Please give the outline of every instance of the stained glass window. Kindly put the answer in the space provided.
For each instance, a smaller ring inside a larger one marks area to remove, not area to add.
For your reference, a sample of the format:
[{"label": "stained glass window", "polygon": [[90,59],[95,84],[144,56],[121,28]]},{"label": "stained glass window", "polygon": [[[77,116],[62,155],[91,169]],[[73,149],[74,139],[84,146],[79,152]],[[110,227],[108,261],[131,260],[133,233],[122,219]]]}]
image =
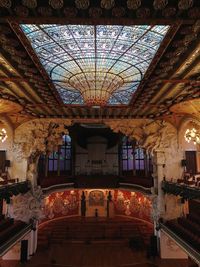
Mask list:
[{"label": "stained glass window", "polygon": [[109,105],[118,104],[128,104],[141,81],[169,28],[169,26],[159,25],[152,26],[148,25],[121,26],[115,25],[43,25],[24,24],[20,26],[30,42],[38,57],[48,74],[65,104]]},{"label": "stained glass window", "polygon": [[46,168],[47,170],[46,176],[47,175],[52,173],[56,173],[59,175],[57,176],[64,174],[70,174],[71,172],[71,167],[72,161],[71,163],[72,157],[72,152],[71,137],[68,135],[64,135],[63,138],[63,142],[62,146],[59,146],[57,151],[53,152],[48,156],[44,155],[41,156],[39,162],[39,176],[44,175],[45,173]]},{"label": "stained glass window", "polygon": [[143,148],[139,147],[134,147],[133,142],[129,140],[125,135],[122,141],[122,171],[124,175],[130,175],[144,176],[142,177],[149,176],[151,172],[152,174],[152,167],[151,158],[149,154]]}]

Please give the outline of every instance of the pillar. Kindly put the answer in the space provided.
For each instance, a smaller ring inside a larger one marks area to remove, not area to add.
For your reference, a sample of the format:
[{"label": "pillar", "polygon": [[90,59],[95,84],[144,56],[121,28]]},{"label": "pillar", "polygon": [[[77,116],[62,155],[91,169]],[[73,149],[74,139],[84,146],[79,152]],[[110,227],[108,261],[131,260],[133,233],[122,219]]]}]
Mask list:
[{"label": "pillar", "polygon": [[154,173],[154,185],[155,191],[157,195],[157,206],[158,212],[162,218],[162,215],[165,211],[164,204],[165,206],[164,199],[164,194],[162,190],[162,183],[164,176],[165,159],[165,155],[164,151],[156,151],[154,155],[154,163],[156,166],[156,173]]}]

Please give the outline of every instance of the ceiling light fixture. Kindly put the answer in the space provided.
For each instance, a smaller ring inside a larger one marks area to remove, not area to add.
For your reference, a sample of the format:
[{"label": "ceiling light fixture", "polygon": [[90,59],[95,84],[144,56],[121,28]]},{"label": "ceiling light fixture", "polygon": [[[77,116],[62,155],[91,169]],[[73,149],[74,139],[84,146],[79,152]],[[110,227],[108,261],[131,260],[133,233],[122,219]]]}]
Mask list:
[{"label": "ceiling light fixture", "polygon": [[3,128],[0,130],[0,141],[3,143],[7,138],[8,137],[7,134],[6,130]]},{"label": "ceiling light fixture", "polygon": [[184,135],[186,141],[189,143],[192,141],[195,145],[198,144],[200,144],[200,133],[198,132],[196,132],[198,131],[194,128],[190,129],[187,129],[185,133],[185,137]]}]

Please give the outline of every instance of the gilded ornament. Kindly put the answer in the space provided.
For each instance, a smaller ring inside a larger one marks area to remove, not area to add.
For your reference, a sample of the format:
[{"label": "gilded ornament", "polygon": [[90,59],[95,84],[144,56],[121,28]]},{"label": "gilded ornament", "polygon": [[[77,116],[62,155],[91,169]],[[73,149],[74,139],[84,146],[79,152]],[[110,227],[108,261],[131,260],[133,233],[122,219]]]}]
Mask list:
[{"label": "gilded ornament", "polygon": [[150,16],[150,9],[149,8],[143,7],[144,8],[139,8],[136,12],[136,16],[139,18],[146,18]]},{"label": "gilded ornament", "polygon": [[90,17],[97,18],[101,17],[102,13],[102,9],[97,7],[92,7],[89,9],[89,13]]},{"label": "gilded ornament", "polygon": [[88,9],[89,5],[90,5],[90,1],[88,0],[75,0],[75,4],[78,9],[80,9],[84,10]]},{"label": "gilded ornament", "polygon": [[178,4],[178,8],[181,10],[186,10],[192,7],[193,5],[193,0],[179,0]]},{"label": "gilded ornament", "polygon": [[167,5],[168,4],[168,0],[154,0],[153,5],[155,10],[160,10],[164,9]]},{"label": "gilded ornament", "polygon": [[184,39],[185,43],[189,44],[191,42],[197,38],[197,34],[189,34],[191,35],[186,35]]},{"label": "gilded ornament", "polygon": [[125,14],[125,9],[122,7],[114,7],[112,10],[112,15],[116,17],[123,17]]},{"label": "gilded ornament", "polygon": [[141,0],[128,0],[127,3],[127,5],[128,9],[133,10],[134,10],[138,9],[141,5]]},{"label": "gilded ornament", "polygon": [[68,18],[76,17],[76,16],[78,12],[78,10],[74,7],[65,7],[63,11],[65,16],[70,17]]},{"label": "gilded ornament", "polygon": [[12,55],[15,55],[16,53],[16,52],[15,48],[11,47],[7,45],[3,45],[3,49]]},{"label": "gilded ornament", "polygon": [[9,42],[5,34],[0,34],[0,43],[7,44],[9,44]]},{"label": "gilded ornament", "polygon": [[22,0],[22,4],[28,8],[33,9],[37,7],[37,0]]},{"label": "gilded ornament", "polygon": [[200,17],[200,8],[198,7],[197,7],[190,9],[188,12],[188,16],[193,19],[199,19]]},{"label": "gilded ornament", "polygon": [[26,17],[28,16],[29,12],[28,8],[27,8],[23,6],[16,6],[15,9],[14,9],[17,16]]},{"label": "gilded ornament", "polygon": [[172,17],[176,14],[176,8],[174,7],[166,7],[164,10],[163,8],[162,15],[167,18]]},{"label": "gilded ornament", "polygon": [[180,30],[180,33],[184,35],[189,34],[192,32],[192,26],[183,26],[185,27]]},{"label": "gilded ornament", "polygon": [[38,7],[38,12],[43,16],[51,16],[52,15],[52,11],[51,7],[47,7],[41,6],[42,7]]},{"label": "gilded ornament", "polygon": [[0,32],[7,34],[10,34],[12,32],[10,28],[4,25],[0,25]]},{"label": "gilded ornament", "polygon": [[12,59],[18,63],[21,64],[22,62],[22,60],[19,56],[18,58],[15,54],[15,56],[12,56]]},{"label": "gilded ornament", "polygon": [[174,42],[173,42],[172,46],[176,48],[180,47],[184,45],[185,45],[185,44],[184,40],[178,40]]},{"label": "gilded ornament", "polygon": [[63,0],[49,0],[49,5],[54,9],[61,9],[62,8],[64,3]]},{"label": "gilded ornament", "polygon": [[12,2],[11,0],[0,0],[0,7],[5,8],[11,8]]},{"label": "gilded ornament", "polygon": [[101,0],[101,7],[108,10],[113,8],[115,4],[115,1],[113,0]]}]

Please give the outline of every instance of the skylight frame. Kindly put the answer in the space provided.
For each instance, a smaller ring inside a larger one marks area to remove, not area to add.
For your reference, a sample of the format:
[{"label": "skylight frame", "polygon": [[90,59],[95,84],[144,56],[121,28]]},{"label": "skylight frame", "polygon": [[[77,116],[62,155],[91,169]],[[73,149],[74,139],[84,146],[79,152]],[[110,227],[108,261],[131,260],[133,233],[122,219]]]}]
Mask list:
[{"label": "skylight frame", "polygon": [[[32,41],[30,40],[30,36],[27,30],[29,26],[33,26],[38,29],[42,27],[42,30],[48,29],[51,26],[60,28],[65,27],[73,30],[73,28],[79,27],[83,28],[88,27],[94,28],[94,32],[97,27],[109,28],[112,29],[112,27],[120,29],[122,33],[127,28],[130,32],[134,28],[145,29],[147,34],[144,34],[145,39],[155,33],[153,30],[160,28],[161,32],[165,28],[165,34],[161,35],[156,32],[156,36],[160,36],[160,40],[157,44],[157,46],[154,52],[150,58],[141,58],[140,63],[136,62],[135,65],[130,63],[125,60],[127,58],[122,54],[118,57],[116,62],[120,62],[128,65],[130,69],[140,64],[142,67],[142,71],[141,79],[137,80],[133,80],[129,81],[125,83],[127,89],[124,90],[122,86],[120,89],[113,92],[112,93],[109,100],[108,99],[107,105],[127,105],[130,103],[132,96],[137,89],[147,70],[160,46],[170,27],[167,25],[153,25],[155,26],[145,25],[124,26],[118,25],[64,25],[50,25],[46,24],[42,25],[33,25],[24,24],[20,25],[27,37],[30,41],[33,48],[41,63],[48,74],[53,83],[60,95],[65,105],[66,104],[78,104],[83,105],[84,103],[81,93],[75,88],[68,86],[68,90],[64,89],[63,86],[58,85],[59,82],[55,82],[55,79],[52,79],[52,73],[53,68],[49,69],[47,68],[48,64],[53,65],[55,63],[47,63],[48,60],[41,57],[40,49],[45,47],[49,42],[43,44],[43,46],[34,46]],[[77,53],[72,52],[70,56],[75,57],[76,62],[73,66],[81,65],[80,59],[83,59],[83,57],[76,57]],[[151,51],[154,49],[149,50],[148,46],[144,45],[142,46],[144,38],[142,38],[142,43],[135,48],[142,47],[147,54]],[[90,57],[88,56],[84,59],[88,58],[90,62],[94,61],[93,63],[95,68],[97,68],[97,61],[95,57]],[[134,47],[132,43],[130,43],[128,51],[131,51],[131,46]],[[121,42],[121,44],[126,46],[127,42]],[[147,63],[145,67],[145,60],[148,60],[148,65]],[[127,88],[128,82],[131,84]],[[118,39],[113,42],[117,43]],[[129,56],[129,52],[125,54]],[[123,68],[119,73],[123,72]],[[135,42],[138,43],[138,38]],[[62,61],[61,65],[65,64]],[[127,90],[127,97],[125,94]],[[81,42],[84,43],[85,39]],[[70,42],[73,46],[74,43]],[[113,61],[109,58],[110,62]],[[101,39],[99,40],[104,40],[105,38]],[[132,76],[126,76],[127,78]],[[76,49],[78,46],[75,45]],[[123,61],[120,60],[122,57]],[[121,98],[120,95],[120,90],[121,92]],[[140,55],[142,53],[140,50]],[[44,64],[45,61],[47,65]],[[36,30],[35,33],[39,30]],[[103,57],[104,60],[106,57]],[[93,40],[97,40],[97,38]],[[110,50],[106,50],[107,52]],[[137,73],[141,73],[140,71]],[[38,38],[38,32],[37,35]]]}]

